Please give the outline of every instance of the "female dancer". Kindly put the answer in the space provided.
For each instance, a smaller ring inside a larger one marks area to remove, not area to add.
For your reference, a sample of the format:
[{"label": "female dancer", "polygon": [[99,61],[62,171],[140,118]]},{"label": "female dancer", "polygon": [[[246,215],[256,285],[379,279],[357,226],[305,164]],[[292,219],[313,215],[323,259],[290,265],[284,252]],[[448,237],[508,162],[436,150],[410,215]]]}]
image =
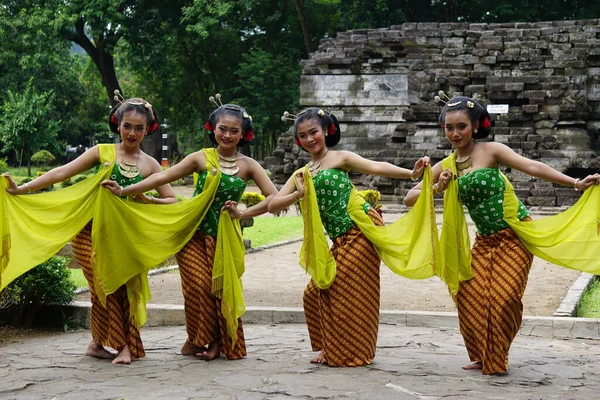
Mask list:
[{"label": "female dancer", "polygon": [[[210,205],[195,234],[176,255],[181,276],[187,332],[188,337],[181,350],[183,355],[195,355],[207,361],[213,360],[223,353],[227,359],[239,359],[246,355],[245,343],[241,321],[237,316],[243,314],[244,306],[232,300],[226,301],[227,284],[214,269],[217,262],[221,262],[222,257],[214,255],[234,243],[218,243],[217,237],[227,221],[222,214],[225,209],[234,220],[256,216],[266,212],[268,204],[277,191],[265,172],[256,161],[238,152],[237,147],[247,144],[253,137],[251,118],[242,107],[231,104],[220,105],[211,115],[205,127],[209,132],[209,138],[217,145],[217,149],[203,149],[187,156],[178,164],[142,182],[123,188],[114,180],[103,183],[116,195],[133,195],[195,173],[199,173],[194,196],[206,193],[209,180],[220,175],[218,187],[210,200]],[[237,203],[250,179],[255,182],[265,196],[265,201],[241,211],[237,207]],[[239,286],[238,299],[243,303]],[[238,270],[238,279],[243,271]],[[212,163],[213,158],[219,162]]]},{"label": "female dancer", "polygon": [[[380,286],[379,267],[383,253],[367,234],[373,227],[384,225],[381,216],[357,195],[348,176],[350,169],[362,173],[398,178],[419,178],[423,173],[429,161],[426,157],[418,159],[412,171],[387,163],[368,160],[352,152],[330,150],[340,141],[341,133],[339,123],[334,115],[317,108],[310,108],[296,116],[294,126],[296,143],[311,154],[312,161],[305,168],[294,173],[270,204],[269,211],[275,214],[300,199],[305,226],[305,239],[301,254],[301,263],[310,274],[312,278],[305,290],[303,300],[305,314],[313,351],[321,351],[311,362],[337,366],[363,366],[371,363],[375,354],[379,320]],[[330,251],[320,252],[321,244],[326,245],[325,239],[312,241],[311,231],[322,231],[321,222],[333,243]],[[321,274],[310,266],[311,260],[325,260],[327,256],[332,258]],[[421,271],[410,277],[423,278],[433,275],[433,265],[421,266],[414,271]],[[421,249],[426,254],[433,249],[431,225],[421,230],[428,235],[429,244]],[[316,220],[309,215],[311,207],[317,216]],[[407,259],[406,254],[395,254],[399,258]],[[390,235],[391,242],[397,239]]]},{"label": "female dancer", "polygon": [[[119,102],[111,111],[108,122],[111,130],[120,135],[121,144],[103,144],[92,147],[76,159],[67,164],[54,169],[28,183],[18,186],[8,174],[9,186],[6,190],[13,195],[30,193],[68,179],[94,167],[100,168],[103,163],[115,163],[110,177],[125,186],[141,181],[145,178],[163,170],[158,162],[141,150],[140,145],[145,136],[157,129],[157,117],[151,104],[139,97]],[[112,359],[113,364],[130,364],[132,359],[143,358],[145,354],[138,327],[132,318],[126,285],[106,297],[106,305],[102,304],[95,291],[95,279],[91,261],[92,253],[91,220],[70,243],[76,260],[81,266],[89,285],[92,306],[90,317],[92,340],[87,349],[86,355],[94,357]],[[170,185],[162,185],[156,189],[162,198],[156,198],[143,194],[136,195],[132,199],[138,202],[164,204],[177,202],[176,197]],[[106,346],[117,350],[117,356],[105,349]]]},{"label": "female dancer", "polygon": [[[445,257],[444,267],[458,272],[456,279],[462,281],[456,297],[460,328],[472,363],[462,368],[482,370],[485,375],[507,373],[509,348],[521,325],[523,307],[521,300],[524,293],[533,257],[532,252],[549,260],[550,249],[539,250],[546,254],[537,253],[534,247],[541,248],[552,245],[549,238],[540,238],[537,244],[532,242],[530,229],[538,222],[518,222],[531,220],[528,211],[516,197],[511,185],[498,168],[503,165],[542,179],[583,191],[600,181],[598,174],[576,179],[563,174],[547,165],[521,156],[504,144],[493,142],[476,143],[474,139],[484,138],[490,133],[491,123],[486,109],[474,99],[460,96],[449,99],[439,117],[446,136],[455,150],[453,154],[433,167],[434,182],[433,191],[437,194],[449,189],[444,196],[444,227],[442,233],[442,253]],[[461,204],[466,206],[478,232],[473,248],[469,251],[469,240]],[[409,191],[404,202],[409,206],[415,203],[423,186],[419,184]],[[573,268],[578,266],[562,262],[556,254],[550,261]]]}]

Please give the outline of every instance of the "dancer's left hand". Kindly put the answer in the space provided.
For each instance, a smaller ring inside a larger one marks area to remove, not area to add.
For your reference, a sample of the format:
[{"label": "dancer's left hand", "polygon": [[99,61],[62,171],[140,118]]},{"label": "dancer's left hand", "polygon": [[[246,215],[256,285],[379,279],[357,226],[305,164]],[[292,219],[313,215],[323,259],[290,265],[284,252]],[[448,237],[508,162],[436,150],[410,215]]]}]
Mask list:
[{"label": "dancer's left hand", "polygon": [[411,173],[411,180],[415,180],[421,177],[426,167],[426,166],[430,164],[430,158],[426,156],[419,158],[416,162],[415,161],[414,167]]},{"label": "dancer's left hand", "polygon": [[243,211],[237,208],[237,202],[231,200],[227,200],[224,204],[221,210],[221,212],[225,211],[225,210],[229,211],[230,215],[232,219],[240,219]]},{"label": "dancer's left hand", "polygon": [[584,191],[592,186],[600,184],[600,174],[596,173],[597,174],[589,175],[583,179],[577,181],[576,185],[575,185],[577,190],[579,190]]}]

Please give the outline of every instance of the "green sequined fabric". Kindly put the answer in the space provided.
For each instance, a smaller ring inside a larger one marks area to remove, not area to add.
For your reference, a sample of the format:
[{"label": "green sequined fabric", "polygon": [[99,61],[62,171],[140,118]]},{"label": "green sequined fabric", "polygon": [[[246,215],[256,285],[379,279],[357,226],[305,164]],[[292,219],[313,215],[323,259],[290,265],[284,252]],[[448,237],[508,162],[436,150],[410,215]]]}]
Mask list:
[{"label": "green sequined fabric", "polygon": [[[216,193],[215,198],[208,211],[204,219],[198,228],[201,233],[210,236],[217,236],[218,228],[218,224],[220,212],[223,205],[226,201],[231,200],[238,202],[242,195],[246,187],[246,182],[242,179],[234,175],[230,176],[221,173],[220,183]],[[207,171],[204,171],[199,174],[193,197],[201,193],[207,176]]]},{"label": "green sequined fabric", "polygon": [[[313,177],[313,181],[317,198],[321,220],[330,238],[335,238],[345,233],[353,227],[354,223],[347,212],[347,208],[350,194],[353,188],[347,172],[339,169],[326,169],[321,171]],[[370,207],[369,203],[365,201],[363,207],[366,214]]]},{"label": "green sequined fabric", "polygon": [[[467,208],[472,219],[476,226],[478,233],[482,235],[491,235],[499,231],[508,227],[508,225],[503,218],[503,207],[505,187],[503,178],[500,172],[497,168],[481,168],[473,171],[463,176],[458,178],[459,188],[459,195],[462,202]],[[519,200],[518,218],[522,219],[528,216],[529,212]]]}]

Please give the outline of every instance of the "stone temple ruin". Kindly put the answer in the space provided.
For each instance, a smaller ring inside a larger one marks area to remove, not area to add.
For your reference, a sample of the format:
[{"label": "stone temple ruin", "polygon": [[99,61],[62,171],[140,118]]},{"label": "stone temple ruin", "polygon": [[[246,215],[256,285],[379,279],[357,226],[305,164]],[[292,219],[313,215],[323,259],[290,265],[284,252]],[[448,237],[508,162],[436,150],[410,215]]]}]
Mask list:
[{"label": "stone temple ruin", "polygon": [[[600,23],[595,19],[591,20],[527,23],[479,24],[455,23],[409,23],[384,29],[356,30],[339,33],[336,38],[322,40],[319,49],[303,62],[300,108],[315,106],[330,110],[340,119],[343,139],[336,148],[355,151],[365,157],[411,168],[418,156],[429,155],[435,163],[451,152],[437,120],[441,107],[433,100],[439,89],[454,95],[474,96],[485,105],[493,104],[501,112],[490,115],[495,124],[491,139],[506,144],[524,156],[541,161],[577,178],[600,169],[599,149],[600,115]],[[537,180],[517,171],[505,170],[520,197],[526,204],[542,206],[567,206],[573,204],[580,194],[572,189]],[[283,183],[294,170],[309,160],[308,154],[296,146],[290,130],[282,135],[273,156],[265,158],[265,167],[269,169],[275,182]],[[413,183],[409,181],[354,175],[355,183],[380,190],[386,199],[400,201]]]}]

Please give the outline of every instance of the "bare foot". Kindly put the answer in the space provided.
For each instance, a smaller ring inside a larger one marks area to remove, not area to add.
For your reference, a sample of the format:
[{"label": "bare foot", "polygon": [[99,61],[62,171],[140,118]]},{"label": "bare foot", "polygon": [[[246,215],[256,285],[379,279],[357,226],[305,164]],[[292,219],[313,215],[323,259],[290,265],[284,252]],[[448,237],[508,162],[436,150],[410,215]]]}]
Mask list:
[{"label": "bare foot", "polygon": [[89,356],[104,359],[114,359],[115,355],[109,351],[105,349],[102,345],[93,341],[88,345],[87,351],[86,349],[86,356]]},{"label": "bare foot", "polygon": [[220,356],[220,347],[219,343],[216,341],[209,344],[208,350],[204,350],[197,353],[196,356],[201,359],[203,360],[210,361]]},{"label": "bare foot", "polygon": [[127,365],[131,364],[131,353],[127,344],[120,349],[118,354],[116,358],[112,361],[112,364],[122,364]]},{"label": "bare foot", "polygon": [[207,348],[197,346],[191,343],[190,343],[187,339],[185,343],[182,347],[181,350],[181,354],[185,356],[194,355],[198,353],[205,352]]},{"label": "bare foot", "polygon": [[310,363],[327,364],[327,360],[325,356],[323,351],[321,351],[316,357],[311,360],[310,359]]},{"label": "bare foot", "polygon": [[482,363],[480,362],[475,362],[473,363],[462,367],[462,369],[467,370],[481,370],[482,368]]}]

